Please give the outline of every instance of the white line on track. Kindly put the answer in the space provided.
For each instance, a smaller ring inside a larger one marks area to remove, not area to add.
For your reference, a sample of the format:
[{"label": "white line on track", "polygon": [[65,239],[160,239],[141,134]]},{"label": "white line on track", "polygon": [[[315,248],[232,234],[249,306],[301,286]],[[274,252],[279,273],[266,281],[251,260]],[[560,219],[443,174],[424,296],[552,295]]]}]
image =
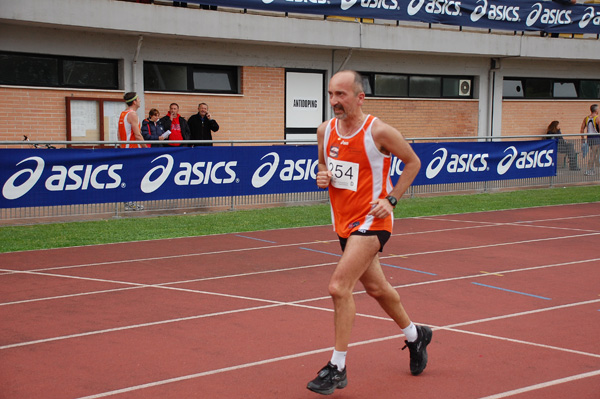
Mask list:
[{"label": "white line on track", "polygon": [[538,384],[533,385],[526,387],[497,394],[480,398],[481,399],[499,399],[508,397],[523,393],[529,392],[540,389],[546,388],[552,386],[570,382],[582,379],[596,376],[600,376],[600,370],[596,370],[591,372],[575,375]]}]

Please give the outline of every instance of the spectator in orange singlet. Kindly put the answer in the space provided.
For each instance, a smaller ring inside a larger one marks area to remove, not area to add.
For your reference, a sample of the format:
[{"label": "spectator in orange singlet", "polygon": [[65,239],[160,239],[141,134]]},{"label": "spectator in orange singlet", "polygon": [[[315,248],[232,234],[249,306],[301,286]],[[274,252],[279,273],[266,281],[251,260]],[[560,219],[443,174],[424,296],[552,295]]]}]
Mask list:
[{"label": "spectator in orange singlet", "polygon": [[[362,110],[365,95],[361,76],[356,71],[340,71],[332,77],[329,84],[329,101],[336,117],[321,124],[317,130],[319,163],[316,181],[319,188],[328,188],[330,199],[334,229],[338,235],[343,253],[330,279],[329,290],[334,305],[335,347],[330,361],[307,386],[309,390],[322,394],[331,394],[337,389],[347,386],[346,355],[350,340],[350,335],[356,311],[353,295],[354,286],[360,281],[368,294],[377,300],[379,304],[395,322],[405,335],[410,354],[410,370],[413,375],[418,375],[425,369],[427,362],[426,347],[432,339],[432,329],[426,326],[414,325],[403,307],[398,293],[385,278],[378,255],[391,235],[393,220],[393,211],[398,199],[405,193],[420,169],[420,160],[399,131],[373,116],[364,114]],[[400,178],[394,187],[391,182],[389,172],[392,154],[398,157],[405,165]]]}]

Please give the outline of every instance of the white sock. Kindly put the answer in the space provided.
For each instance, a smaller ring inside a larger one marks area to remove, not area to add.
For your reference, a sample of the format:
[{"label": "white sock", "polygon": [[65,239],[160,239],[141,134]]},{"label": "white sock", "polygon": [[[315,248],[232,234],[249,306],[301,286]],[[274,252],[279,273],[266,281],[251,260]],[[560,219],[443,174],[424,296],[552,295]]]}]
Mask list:
[{"label": "white sock", "polygon": [[345,363],[346,357],[347,352],[342,352],[334,350],[333,353],[331,360],[331,363],[337,367],[339,371],[343,371],[345,367]]},{"label": "white sock", "polygon": [[407,342],[414,342],[416,341],[418,337],[418,333],[415,325],[411,322],[407,327],[402,329],[403,332],[406,337]]}]

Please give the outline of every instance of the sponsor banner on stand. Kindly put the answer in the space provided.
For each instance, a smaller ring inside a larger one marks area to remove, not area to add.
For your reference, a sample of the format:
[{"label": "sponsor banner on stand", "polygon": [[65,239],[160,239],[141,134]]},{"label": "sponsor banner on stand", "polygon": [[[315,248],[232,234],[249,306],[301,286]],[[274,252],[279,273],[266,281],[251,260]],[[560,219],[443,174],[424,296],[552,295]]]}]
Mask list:
[{"label": "sponsor banner on stand", "polygon": [[188,0],[188,2],[235,8],[348,17],[408,21],[418,21],[428,23],[437,23],[458,26],[467,26],[485,29],[493,29],[515,31],[543,31],[553,33],[600,33],[600,4],[563,4],[551,1],[535,0],[207,0]]},{"label": "sponsor banner on stand", "polygon": [[[318,191],[315,180],[318,169],[317,149],[315,145],[302,146],[201,147],[189,148],[111,149],[92,150],[84,149],[41,150],[37,149],[0,149],[0,208],[6,208],[152,200],[306,192]],[[421,159],[422,167],[414,184],[419,185],[540,177],[556,175],[556,142],[551,140],[489,143],[416,143],[413,147]],[[403,164],[393,157],[391,171],[392,181],[396,182],[403,168]]]},{"label": "sponsor banner on stand", "polygon": [[[537,141],[459,143],[418,143],[412,145],[421,160],[421,170],[412,185],[421,185],[457,183],[544,177],[556,175],[556,140],[541,140]],[[403,167],[402,163],[394,157],[392,161],[391,172],[392,180],[395,185]]]},{"label": "sponsor banner on stand", "polygon": [[316,191],[317,152],[315,146],[271,146],[267,147],[215,147],[88,150],[82,149],[38,150],[20,150],[0,149],[0,182],[2,189],[0,208],[108,202],[153,200],[301,192]]}]

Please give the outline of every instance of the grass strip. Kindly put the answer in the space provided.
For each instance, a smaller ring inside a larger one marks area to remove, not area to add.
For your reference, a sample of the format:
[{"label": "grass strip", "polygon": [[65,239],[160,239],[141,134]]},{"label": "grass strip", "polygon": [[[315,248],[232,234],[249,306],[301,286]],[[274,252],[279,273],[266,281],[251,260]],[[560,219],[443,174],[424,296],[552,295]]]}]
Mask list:
[{"label": "grass strip", "polygon": [[[330,212],[328,203],[317,205],[266,208],[253,210],[241,210],[215,213],[116,219],[111,220],[0,227],[0,253],[28,250],[135,241],[265,230],[330,224]],[[395,211],[396,218],[453,214],[565,204],[595,202],[600,200],[600,186],[579,186],[563,188],[539,189],[465,195],[453,195],[407,198],[401,200]]]}]

